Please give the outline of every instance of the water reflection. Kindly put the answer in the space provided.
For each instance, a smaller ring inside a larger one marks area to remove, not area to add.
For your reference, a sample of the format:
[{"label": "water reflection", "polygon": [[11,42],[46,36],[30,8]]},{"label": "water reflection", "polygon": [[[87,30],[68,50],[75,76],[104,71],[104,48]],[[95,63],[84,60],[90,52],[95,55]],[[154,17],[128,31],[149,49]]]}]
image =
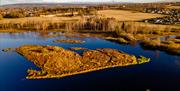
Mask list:
[{"label": "water reflection", "polygon": [[22,33],[0,33],[0,38],[2,39],[3,38],[16,39],[43,39],[43,38],[38,36],[39,33],[33,32],[24,32]]},{"label": "water reflection", "polygon": [[176,36],[172,35],[173,36],[168,36],[157,38],[150,38],[150,40],[158,40],[165,41],[172,38],[176,38]]}]

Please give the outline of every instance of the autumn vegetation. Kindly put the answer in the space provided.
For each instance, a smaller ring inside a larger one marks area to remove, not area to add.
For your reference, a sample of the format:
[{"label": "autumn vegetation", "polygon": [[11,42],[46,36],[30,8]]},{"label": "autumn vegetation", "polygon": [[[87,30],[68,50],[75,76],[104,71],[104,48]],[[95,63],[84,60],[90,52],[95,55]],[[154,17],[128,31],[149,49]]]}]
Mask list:
[{"label": "autumn vegetation", "polygon": [[0,13],[0,20],[4,19],[3,18],[3,17]]},{"label": "autumn vegetation", "polygon": [[[110,5],[82,6],[72,6],[62,7],[58,6],[50,7],[35,7],[27,8],[29,7],[19,8],[5,8],[1,10],[2,12],[2,17],[6,18],[2,20],[0,22],[0,32],[2,32],[12,30],[17,31],[21,30],[26,31],[49,31],[72,32],[81,32],[86,33],[84,32],[93,33],[106,33],[110,35],[105,39],[112,40],[127,43],[128,43],[135,40],[141,39],[145,39],[151,37],[169,35],[174,35],[179,33],[179,27],[177,26],[165,25],[161,25],[145,23],[141,22],[145,19],[153,18],[160,18],[167,15],[158,14],[156,13],[150,14],[149,10],[151,11],[155,10],[157,11],[158,9],[163,10],[167,8],[165,8],[168,4],[175,5],[176,5],[176,3],[172,3],[162,4],[157,3],[155,4],[148,3],[146,4],[128,4]],[[128,35],[128,37],[125,36]],[[27,18],[22,18],[25,17]]]},{"label": "autumn vegetation", "polygon": [[89,49],[85,48],[79,47],[72,47],[69,49],[73,51],[84,50],[85,51]]},{"label": "autumn vegetation", "polygon": [[[129,44],[133,42],[137,42],[139,40],[144,41],[140,44],[145,48],[149,48],[152,49],[165,51],[169,53],[180,55],[180,42],[179,37],[173,39],[163,40],[153,40],[151,39],[163,36],[176,35],[180,35],[180,27],[176,25],[169,25],[151,24],[147,19],[153,20],[152,24],[153,23],[165,16],[169,14],[156,14],[158,13],[149,14],[155,11],[160,9],[163,11],[166,4],[153,4],[149,3],[147,4],[137,4],[107,5],[103,5],[80,7],[76,6],[66,7],[42,7],[20,8],[9,9],[0,10],[2,12],[0,15],[0,32],[9,31],[13,30],[16,31],[29,31],[44,32],[51,31],[73,33],[68,35],[59,34],[45,35],[42,37],[48,37],[48,38],[60,36],[64,36],[67,38],[78,38],[87,37],[86,33],[97,34],[104,34],[103,38],[106,40],[120,43],[121,44]],[[108,68],[126,66],[140,64],[151,61],[150,59],[142,56],[136,57],[114,49],[105,48],[93,50],[77,47],[73,47],[68,50],[61,47],[53,46],[27,45],[23,45],[15,50],[34,64],[42,70],[29,69],[27,72],[28,74],[27,78],[30,79],[53,78],[58,78],[72,75],[94,71],[103,69]],[[82,44],[86,42],[81,40],[65,39],[59,39],[52,42],[59,43],[59,42],[68,43],[73,43]],[[81,33],[85,35],[79,36],[73,35],[76,33]],[[81,54],[76,53],[77,50],[83,50],[83,53]]]},{"label": "autumn vegetation", "polygon": [[145,49],[149,49],[160,50],[164,51],[168,53],[179,55],[180,55],[180,40],[177,36],[177,38],[171,38],[167,40],[162,41],[158,39],[156,40],[146,40],[141,43],[141,44]]},{"label": "autumn vegetation", "polygon": [[156,14],[146,13],[140,12],[136,11],[138,12],[127,10],[102,10],[98,11],[98,14],[104,17],[108,18],[112,18],[112,17],[119,21],[141,21],[147,19],[155,18],[159,17],[163,17],[166,15]]},{"label": "autumn vegetation", "polygon": [[52,42],[56,42],[59,43],[57,42],[68,43],[77,44],[81,44],[85,43],[85,41],[79,40],[66,39],[57,39],[59,40],[55,40]]},{"label": "autumn vegetation", "polygon": [[26,19],[23,21],[19,21],[19,22],[12,20],[14,21],[4,21],[0,22],[0,29],[6,30],[10,29],[25,30],[44,31],[49,31],[54,29],[59,30],[63,30],[67,32],[73,32],[71,31],[80,32],[78,31],[83,32],[83,30],[89,30],[89,32],[111,32],[116,31],[116,33],[127,32],[125,33],[138,34],[138,33],[145,34],[157,34],[165,31],[170,32],[171,32],[172,28],[176,28],[173,31],[176,29],[178,29],[178,27],[168,26],[159,25],[147,24],[135,22],[120,22],[114,18],[110,18],[94,17],[89,18],[83,17],[82,18],[75,20],[53,21],[40,19],[34,20]]},{"label": "autumn vegetation", "polygon": [[42,70],[38,71],[35,70],[31,69],[27,70],[28,74],[27,79],[33,79],[52,78],[58,78],[72,75],[89,72],[107,68],[117,67],[133,65],[145,63],[150,61],[150,59],[148,58],[143,57],[137,58],[135,56],[129,55],[125,53],[121,52],[117,50],[105,48],[101,49],[91,50],[84,51],[82,55],[79,54],[69,50],[67,50],[63,48],[55,46],[43,46],[29,45],[25,45],[16,49],[17,52],[25,57],[30,61],[32,62]]},{"label": "autumn vegetation", "polygon": [[[35,20],[26,19],[22,21],[17,21],[11,20],[14,22],[6,21],[0,22],[0,29],[2,29],[1,31],[11,30],[15,29],[16,30],[23,30],[30,31],[28,30],[35,31],[53,31],[68,32],[72,32],[91,33],[106,33],[106,35],[105,39],[107,40],[114,41],[119,43],[128,44],[135,41],[143,39],[143,40],[146,39],[150,38],[163,36],[168,35],[176,35],[180,33],[179,29],[180,29],[178,26],[159,25],[153,24],[149,24],[138,22],[121,22],[114,18],[92,17],[82,17],[80,18],[76,18],[76,20],[69,20],[67,17],[67,19],[62,21],[62,20],[57,21],[55,20],[59,18],[45,19],[41,18],[38,20],[39,19]],[[58,36],[60,35],[53,35],[49,36],[46,37],[53,37]],[[55,21],[50,21],[53,20]]]}]

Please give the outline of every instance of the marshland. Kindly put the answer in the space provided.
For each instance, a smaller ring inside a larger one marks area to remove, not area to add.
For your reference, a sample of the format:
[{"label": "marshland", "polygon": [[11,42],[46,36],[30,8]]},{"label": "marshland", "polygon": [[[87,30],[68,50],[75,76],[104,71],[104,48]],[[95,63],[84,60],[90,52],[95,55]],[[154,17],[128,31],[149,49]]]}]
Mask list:
[{"label": "marshland", "polygon": [[5,5],[0,7],[0,86],[0,91],[40,91],[42,90],[53,91],[61,90],[64,91],[78,90],[83,91],[101,90],[105,91],[134,90],[141,90],[146,91],[157,90],[180,90],[178,86],[180,83],[179,75],[180,77],[180,27],[179,2],[173,3],[159,3],[109,4],[90,4],[66,5],[62,6],[54,4],[44,5],[38,4],[34,6],[30,4],[25,5],[21,4],[7,6]]}]

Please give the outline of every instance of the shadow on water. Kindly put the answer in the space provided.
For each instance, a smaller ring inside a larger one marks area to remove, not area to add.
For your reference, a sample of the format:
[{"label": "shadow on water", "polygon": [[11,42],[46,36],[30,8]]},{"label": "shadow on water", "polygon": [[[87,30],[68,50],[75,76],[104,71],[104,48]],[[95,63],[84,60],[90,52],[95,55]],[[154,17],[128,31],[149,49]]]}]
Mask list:
[{"label": "shadow on water", "polygon": [[67,37],[63,36],[59,36],[47,38],[43,36],[50,34],[57,34],[55,33],[46,33],[28,32],[23,33],[0,33],[0,49],[7,48],[15,48],[25,44],[46,45],[60,46],[67,49],[71,47],[83,47],[91,49],[102,48],[110,48],[117,49],[130,54],[138,56],[142,55],[143,56],[151,58],[152,60],[151,62],[144,64],[125,67],[122,67],[107,69],[104,70],[71,76],[59,79],[49,79],[33,80],[29,80],[25,79],[27,68],[39,69],[29,61],[28,61],[23,57],[15,52],[8,52],[8,53],[0,51],[0,91],[73,91],[96,91],[94,90],[103,91],[133,91],[131,90],[146,91],[148,88],[151,91],[180,91],[180,86],[179,88],[180,80],[180,56],[170,55],[164,52],[153,50],[145,50],[137,43],[131,43],[134,45],[121,45],[113,42],[107,41],[97,37],[93,37],[77,38],[75,39],[80,39],[86,41],[84,44],[78,44],[58,43],[54,43],[53,40]]}]

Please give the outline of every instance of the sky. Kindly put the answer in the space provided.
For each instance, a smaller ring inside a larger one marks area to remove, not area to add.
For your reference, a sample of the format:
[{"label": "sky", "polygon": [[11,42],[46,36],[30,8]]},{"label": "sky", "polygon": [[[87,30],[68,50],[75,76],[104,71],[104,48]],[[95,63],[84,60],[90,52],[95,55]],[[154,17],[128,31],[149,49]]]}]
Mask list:
[{"label": "sky", "polygon": [[23,3],[39,3],[50,2],[57,3],[55,2],[60,3],[75,2],[107,2],[111,1],[112,3],[112,1],[119,2],[144,2],[142,3],[151,2],[168,1],[180,1],[178,0],[0,0],[0,5],[8,4]]}]

